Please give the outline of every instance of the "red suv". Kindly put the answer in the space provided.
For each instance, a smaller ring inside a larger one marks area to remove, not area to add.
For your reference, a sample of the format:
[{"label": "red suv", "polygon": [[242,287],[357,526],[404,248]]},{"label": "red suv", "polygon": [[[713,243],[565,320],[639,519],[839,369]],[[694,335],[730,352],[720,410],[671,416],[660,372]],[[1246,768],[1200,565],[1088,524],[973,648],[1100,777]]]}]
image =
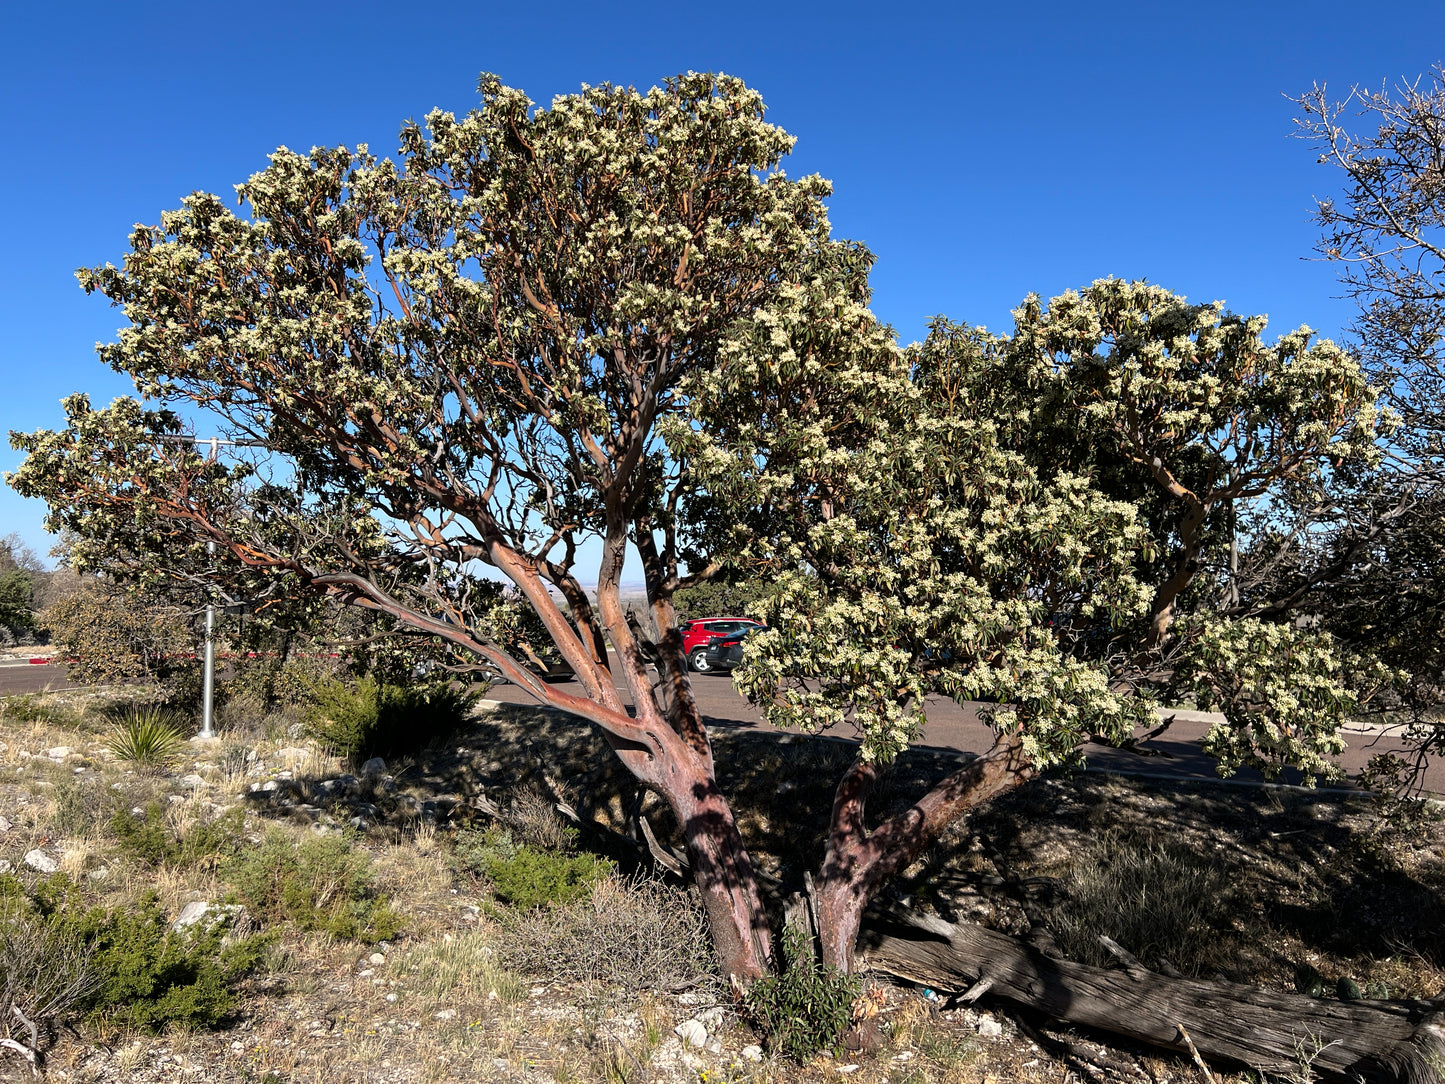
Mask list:
[{"label": "red suv", "polygon": [[750,628],[763,627],[760,622],[747,618],[725,617],[689,620],[680,626],[685,654],[692,669],[701,673],[710,672],[713,668],[706,657],[709,644],[715,640]]}]

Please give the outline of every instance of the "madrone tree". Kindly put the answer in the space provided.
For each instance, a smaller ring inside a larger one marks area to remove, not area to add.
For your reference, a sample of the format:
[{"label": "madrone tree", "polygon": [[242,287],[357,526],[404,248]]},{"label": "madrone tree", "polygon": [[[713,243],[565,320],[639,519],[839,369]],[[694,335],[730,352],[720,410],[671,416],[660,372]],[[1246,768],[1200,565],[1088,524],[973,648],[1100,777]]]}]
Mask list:
[{"label": "madrone tree", "polygon": [[[824,962],[848,971],[863,910],[882,884],[917,858],[958,816],[1067,758],[1094,732],[1125,738],[1149,713],[1149,702],[1114,694],[1101,667],[1066,657],[1046,619],[1065,604],[1107,620],[1141,613],[1146,597],[1132,573],[1133,552],[1142,538],[1131,505],[1105,498],[1077,475],[1040,476],[1021,456],[1000,446],[998,428],[975,397],[941,395],[914,382],[908,358],[866,309],[866,279],[854,269],[839,267],[792,288],[782,303],[750,320],[717,366],[694,377],[692,406],[703,426],[673,425],[672,440],[706,484],[693,494],[689,512],[697,523],[732,521],[733,560],[773,564],[776,587],[755,606],[770,628],[749,638],[737,683],[774,723],[815,732],[836,727],[859,738],[854,760],[837,785],[814,895]],[[997,702],[989,718],[998,735],[990,751],[942,779],[906,810],[881,822],[869,819],[867,802],[884,767],[922,733],[928,696]]]},{"label": "madrone tree", "polygon": [[[1353,705],[1344,688],[1340,646],[1320,630],[1296,628],[1296,616],[1316,612],[1315,580],[1297,574],[1299,560],[1351,484],[1380,462],[1380,437],[1393,431],[1394,417],[1376,406],[1378,391],[1351,353],[1303,328],[1266,342],[1264,317],[1229,314],[1220,303],[1197,304],[1151,283],[1104,279],[1046,301],[1032,295],[1014,312],[1015,326],[1007,337],[938,319],[916,355],[916,381],[935,395],[976,398],[999,423],[1002,440],[1045,475],[1063,471],[1087,477],[1094,488],[1135,508],[1142,534],[1134,574],[1148,586],[1149,601],[1143,618],[1108,624],[1063,604],[1053,619],[1075,655],[1108,665],[1114,684],[1169,697],[1190,696],[1223,710],[1230,720],[1208,737],[1224,772],[1245,764],[1271,774],[1287,763],[1314,775],[1334,775],[1340,719]],[[1332,570],[1323,563],[1313,574],[1327,578]]]},{"label": "madrone tree", "polygon": [[[81,395],[66,400],[67,427],[11,437],[29,455],[10,483],[50,504],[49,527],[74,534],[74,564],[145,582],[181,577],[263,610],[321,596],[383,616],[397,630],[431,638],[603,733],[626,768],[666,800],[680,825],[724,973],[743,986],[770,967],[772,940],[753,865],[715,778],[711,746],[691,694],[673,604],[676,591],[728,564],[771,569],[780,588],[767,604],[774,629],[754,651],[749,687],[777,721],[856,730],[860,754],[838,787],[816,892],[825,958],[844,968],[867,900],[964,810],[1072,752],[1087,734],[1125,735],[1149,704],[1118,695],[1099,666],[1063,651],[1047,620],[1059,607],[1122,622],[1147,606],[1132,566],[1141,538],[1130,502],[1104,497],[1082,472],[1044,470],[1006,442],[985,398],[915,381],[912,361],[867,311],[867,251],[831,238],[820,178],[788,179],[778,167],[792,139],[764,121],[762,99],[733,78],[687,74],[645,93],[603,85],[537,109],[520,93],[484,76],[480,109],[461,119],[440,111],[404,129],[396,163],[344,148],[276,152],[268,168],[237,188],[248,218],[203,193],[134,234],[123,265],[80,272],[83,285],[122,307],[129,323],[100,353],[147,397],[96,409]],[[925,695],[996,699],[996,746],[884,824],[868,824],[865,800],[880,767],[918,735]],[[520,661],[515,614],[474,571],[479,564],[511,581],[583,688],[581,696],[541,681]],[[185,442],[179,406],[266,447],[264,457],[212,463]],[[640,641],[619,594],[630,542],[639,555],[657,644]],[[579,565],[587,538],[601,542],[595,569]]]}]

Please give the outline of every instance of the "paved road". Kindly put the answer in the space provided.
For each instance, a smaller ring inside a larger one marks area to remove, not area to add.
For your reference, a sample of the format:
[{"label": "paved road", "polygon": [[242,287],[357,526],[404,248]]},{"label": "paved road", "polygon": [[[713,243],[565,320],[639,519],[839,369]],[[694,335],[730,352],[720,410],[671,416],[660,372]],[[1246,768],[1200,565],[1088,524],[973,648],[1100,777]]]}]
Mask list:
[{"label": "paved road", "polygon": [[[1189,778],[1217,780],[1213,759],[1203,753],[1200,743],[1215,717],[1202,712],[1180,711],[1167,732],[1140,747],[1150,756],[1092,744],[1084,750],[1089,769]],[[972,753],[983,753],[992,743],[992,732],[979,721],[976,705],[961,706],[947,699],[930,702],[922,746]],[[722,728],[763,726],[759,713],[736,692],[728,675],[692,675],[694,693],[708,725]],[[1341,759],[1350,780],[1354,780],[1375,753],[1404,751],[1404,744],[1395,736],[1373,732],[1347,732],[1347,748]],[[533,703],[530,696],[514,685],[497,685],[486,696],[507,703]],[[1445,793],[1445,764],[1433,763],[1426,775],[1426,787],[1436,794]],[[1261,782],[1259,773],[1242,771],[1234,779],[1244,783]],[[567,681],[558,687],[580,694],[581,688]],[[1290,783],[1298,782],[1298,775],[1286,773],[1278,781]]]},{"label": "paved road", "polygon": [[[1177,778],[1217,779],[1213,761],[1203,753],[1199,743],[1211,723],[1204,713],[1182,712],[1167,732],[1142,746],[1147,756],[1092,744],[1085,751],[1090,769],[1161,775]],[[979,754],[989,747],[993,734],[978,719],[976,708],[942,700],[931,703],[922,746]],[[727,675],[693,675],[694,693],[708,725],[723,728],[763,726],[759,714],[735,690]],[[66,679],[63,665],[31,665],[25,661],[0,660],[0,696],[78,687]],[[1351,780],[1355,780],[1372,755],[1378,753],[1403,751],[1404,745],[1394,735],[1365,732],[1347,733],[1348,748],[1341,759]],[[531,698],[515,686],[499,685],[488,691],[488,697],[508,703],[532,703]],[[1445,764],[1435,762],[1426,774],[1426,787],[1435,794],[1445,794]],[[1258,773],[1242,772],[1235,778],[1242,782],[1259,782]],[[559,687],[581,693],[576,683],[559,683]],[[1297,776],[1284,775],[1281,781],[1296,782]]]},{"label": "paved road", "polygon": [[27,658],[13,659],[0,659],[0,696],[73,688],[78,687],[67,679],[64,666],[52,664],[31,664]]}]

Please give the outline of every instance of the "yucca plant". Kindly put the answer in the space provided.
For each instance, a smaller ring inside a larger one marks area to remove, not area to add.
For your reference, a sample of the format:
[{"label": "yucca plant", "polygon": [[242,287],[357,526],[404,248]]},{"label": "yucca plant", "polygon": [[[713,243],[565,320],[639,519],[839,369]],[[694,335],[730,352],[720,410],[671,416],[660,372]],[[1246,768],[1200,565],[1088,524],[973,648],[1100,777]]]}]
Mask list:
[{"label": "yucca plant", "polygon": [[132,764],[142,771],[162,771],[175,760],[186,740],[182,722],[174,713],[152,705],[146,708],[131,708],[119,717],[105,746],[120,760]]}]

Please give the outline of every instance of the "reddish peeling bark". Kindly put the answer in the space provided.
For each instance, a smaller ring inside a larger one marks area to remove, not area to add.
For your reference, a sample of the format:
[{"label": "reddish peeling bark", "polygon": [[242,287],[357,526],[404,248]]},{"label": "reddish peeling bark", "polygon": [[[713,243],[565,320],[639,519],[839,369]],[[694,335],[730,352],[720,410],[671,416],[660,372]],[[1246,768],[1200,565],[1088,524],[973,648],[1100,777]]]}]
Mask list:
[{"label": "reddish peeling bark", "polygon": [[[618,592],[626,534],[619,529],[606,540],[597,593],[598,613],[611,638],[621,672],[632,696],[638,722],[646,731],[656,751],[643,766],[627,763],[640,780],[654,788],[669,804],[682,828],[695,881],[707,913],[718,959],[731,984],[739,990],[766,972],[769,952],[768,927],[754,869],[728,803],[716,783],[712,749],[682,669],[679,640],[670,668],[664,663],[663,684],[654,691],[643,652],[626,619]],[[659,692],[667,702],[666,710],[659,703]]]},{"label": "reddish peeling bark", "polygon": [[738,991],[766,973],[770,951],[770,936],[766,913],[757,889],[756,874],[729,807],[708,767],[696,756],[671,764],[670,785],[659,787],[681,824],[696,885],[709,920],[716,953],[733,988]]},{"label": "reddish peeling bark", "polygon": [[[579,640],[558,643],[590,695],[578,696],[537,679],[495,646],[479,641],[462,627],[427,617],[397,602],[364,577],[319,572],[294,566],[311,583],[350,604],[380,611],[488,659],[505,675],[541,703],[597,725],[627,770],[666,799],[682,828],[696,884],[707,914],[721,968],[736,989],[765,974],[770,953],[770,935],[754,869],[729,805],[717,785],[711,747],[684,674],[674,666],[673,682],[684,690],[667,713],[659,708],[640,648],[627,626],[614,580],[599,585],[599,612],[617,651],[619,666],[632,694],[637,714],[628,714],[604,661],[588,659]],[[540,591],[532,601],[551,628],[564,618],[549,596]],[[680,658],[680,639],[674,650]]]},{"label": "reddish peeling bark", "polygon": [[815,889],[823,963],[847,972],[852,970],[854,948],[863,913],[878,887],[907,866],[958,817],[1012,787],[1032,779],[1037,772],[1024,754],[1020,733],[1000,733],[989,751],[940,782],[913,806],[868,833],[865,824],[865,803],[877,777],[877,766],[856,759],[836,789],[825,859]]}]

